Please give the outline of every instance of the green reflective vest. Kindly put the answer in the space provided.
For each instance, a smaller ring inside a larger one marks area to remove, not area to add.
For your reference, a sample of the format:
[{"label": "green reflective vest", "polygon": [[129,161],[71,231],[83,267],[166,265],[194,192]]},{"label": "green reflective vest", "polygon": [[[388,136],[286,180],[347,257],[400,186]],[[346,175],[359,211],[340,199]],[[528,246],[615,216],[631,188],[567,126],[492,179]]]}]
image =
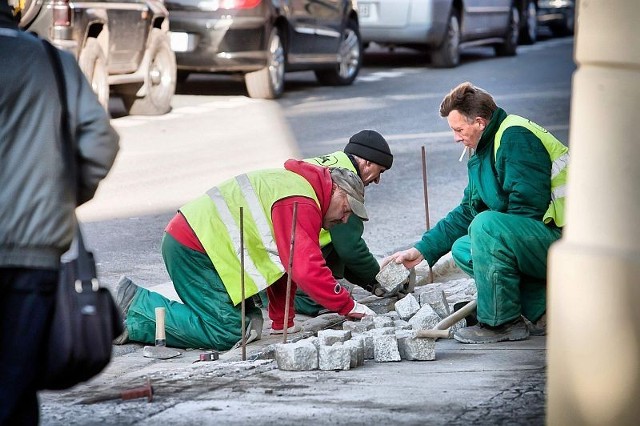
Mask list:
[{"label": "green reflective vest", "polygon": [[500,145],[502,135],[507,128],[513,126],[518,126],[526,128],[534,134],[541,141],[548,153],[552,164],[550,179],[551,179],[551,199],[550,204],[543,218],[544,223],[547,224],[553,220],[557,227],[563,227],[565,224],[565,213],[564,215],[566,192],[567,174],[569,159],[569,149],[550,133],[539,125],[525,118],[515,115],[508,115],[503,121],[495,135],[494,142],[494,160]]},{"label": "green reflective vest", "polygon": [[[347,154],[342,151],[338,151],[333,153],[303,160],[306,162],[324,167],[339,167],[348,169],[358,176],[358,172]],[[329,231],[323,228],[320,232],[319,239],[320,247],[324,247],[331,243],[331,237]]]},{"label": "green reflective vest", "polygon": [[186,204],[180,210],[195,233],[219,274],[234,305],[241,302],[240,215],[240,207],[243,207],[244,267],[245,299],[251,297],[275,282],[287,272],[278,255],[271,215],[271,209],[274,203],[287,197],[302,196],[312,199],[320,206],[314,190],[308,181],[296,173],[282,169],[271,169],[247,173],[228,180],[208,190],[206,194]]}]

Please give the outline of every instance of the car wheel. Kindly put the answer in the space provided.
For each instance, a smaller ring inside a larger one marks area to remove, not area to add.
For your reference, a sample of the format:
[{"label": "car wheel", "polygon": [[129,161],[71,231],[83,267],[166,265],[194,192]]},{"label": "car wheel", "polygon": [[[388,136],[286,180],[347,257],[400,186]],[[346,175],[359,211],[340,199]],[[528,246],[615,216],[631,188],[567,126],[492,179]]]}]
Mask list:
[{"label": "car wheel", "polygon": [[130,86],[121,93],[125,107],[131,115],[159,115],[167,113],[170,109],[171,100],[175,92],[177,68],[174,53],[171,49],[168,35],[155,27],[151,32],[149,46],[150,59],[143,84],[139,90],[135,90],[135,86]]},{"label": "car wheel", "polygon": [[348,85],[352,84],[359,72],[362,62],[362,42],[357,22],[349,19],[342,35],[339,47],[339,53],[340,61],[338,65],[330,69],[315,70],[316,79],[323,85]]},{"label": "car wheel", "polygon": [[180,83],[184,83],[187,79],[189,77],[190,73],[191,72],[187,71],[178,70],[177,73],[177,82]]},{"label": "car wheel", "polygon": [[449,22],[444,39],[441,45],[431,53],[431,65],[438,68],[450,68],[455,67],[459,64],[460,60],[459,43],[460,45],[460,28],[459,21],[456,10],[453,9],[449,18]]},{"label": "car wheel", "polygon": [[495,52],[497,56],[512,56],[516,55],[519,33],[519,13],[516,7],[512,5],[510,13],[510,18],[504,43],[495,46]]},{"label": "car wheel", "polygon": [[273,28],[270,34],[268,45],[268,65],[257,71],[245,74],[245,83],[248,93],[251,98],[267,99],[276,99],[282,95],[284,88],[285,58],[285,49],[283,45],[277,28]]},{"label": "car wheel", "polygon": [[532,0],[527,0],[526,7],[522,15],[523,20],[523,24],[520,31],[520,35],[519,40],[520,44],[527,45],[534,44],[537,40],[537,10],[535,2]]},{"label": "car wheel", "polygon": [[559,24],[550,26],[550,30],[554,36],[568,36],[574,34],[575,24],[575,16],[574,9],[570,8],[563,12],[563,21]]},{"label": "car wheel", "polygon": [[89,38],[86,42],[85,46],[82,50],[79,57],[79,66],[89,82],[101,105],[108,111],[109,93],[108,75],[106,67],[106,60],[103,52],[96,38]]}]

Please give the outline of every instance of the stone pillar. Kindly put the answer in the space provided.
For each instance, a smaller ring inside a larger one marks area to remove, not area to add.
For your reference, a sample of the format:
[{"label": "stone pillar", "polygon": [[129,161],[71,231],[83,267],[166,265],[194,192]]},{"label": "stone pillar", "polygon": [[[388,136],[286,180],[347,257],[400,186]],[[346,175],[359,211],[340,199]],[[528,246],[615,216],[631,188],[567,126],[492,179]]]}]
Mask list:
[{"label": "stone pillar", "polygon": [[567,222],[563,237],[550,251],[549,264],[548,396],[547,423],[551,425],[636,425],[640,415],[640,0],[579,0],[578,7],[575,58],[578,67],[573,79],[570,137],[571,158],[568,189]]}]

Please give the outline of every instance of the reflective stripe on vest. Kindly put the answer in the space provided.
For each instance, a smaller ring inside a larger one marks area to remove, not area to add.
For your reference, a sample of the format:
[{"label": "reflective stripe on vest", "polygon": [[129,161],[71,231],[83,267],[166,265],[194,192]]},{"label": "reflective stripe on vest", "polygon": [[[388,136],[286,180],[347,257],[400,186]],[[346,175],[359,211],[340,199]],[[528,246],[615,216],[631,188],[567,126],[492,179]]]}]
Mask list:
[{"label": "reflective stripe on vest", "polygon": [[[327,167],[341,167],[349,170],[359,176],[358,172],[347,154],[342,151],[338,151],[333,153],[313,158],[305,159],[303,161],[316,165]],[[320,232],[319,239],[320,247],[324,247],[331,243],[331,237],[329,231],[323,228]]]},{"label": "reflective stripe on vest", "polygon": [[240,207],[243,207],[245,299],[263,290],[283,276],[286,270],[280,259],[275,241],[271,216],[271,209],[274,203],[287,197],[300,196],[312,199],[319,205],[314,189],[308,181],[298,174],[282,169],[272,169],[253,172],[238,176],[210,189],[206,194],[183,206],[180,210],[195,233],[220,276],[234,305],[241,302],[240,249]]},{"label": "reflective stripe on vest", "polygon": [[566,193],[567,174],[569,159],[569,149],[550,133],[539,125],[525,118],[515,115],[508,115],[501,124],[494,138],[494,159],[496,158],[498,149],[499,149],[502,135],[507,128],[513,126],[518,126],[526,128],[534,134],[542,143],[549,155],[552,165],[550,178],[551,182],[551,199],[550,204],[543,218],[544,223],[547,224],[553,220],[557,227],[563,227],[565,224],[565,217],[564,213]]}]

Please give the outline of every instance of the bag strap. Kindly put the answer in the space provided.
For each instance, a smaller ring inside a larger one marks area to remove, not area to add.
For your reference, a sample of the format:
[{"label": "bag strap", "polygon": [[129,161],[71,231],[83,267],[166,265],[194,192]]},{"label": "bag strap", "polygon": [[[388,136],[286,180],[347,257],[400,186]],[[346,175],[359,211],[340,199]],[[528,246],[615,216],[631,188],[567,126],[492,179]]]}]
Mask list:
[{"label": "bag strap", "polygon": [[[66,164],[71,184],[74,189],[75,200],[75,204],[77,204],[79,188],[77,174],[75,140],[71,131],[67,97],[66,82],[64,76],[62,63],[57,48],[47,41],[48,40],[42,40],[52,65],[57,84],[62,111],[61,115],[62,139],[62,146],[63,158]],[[95,278],[94,263],[90,253],[86,249],[79,224],[76,217],[75,224],[75,238],[77,246],[77,260],[79,277],[83,283],[86,281],[90,281]],[[98,285],[93,285],[95,291]]]}]

